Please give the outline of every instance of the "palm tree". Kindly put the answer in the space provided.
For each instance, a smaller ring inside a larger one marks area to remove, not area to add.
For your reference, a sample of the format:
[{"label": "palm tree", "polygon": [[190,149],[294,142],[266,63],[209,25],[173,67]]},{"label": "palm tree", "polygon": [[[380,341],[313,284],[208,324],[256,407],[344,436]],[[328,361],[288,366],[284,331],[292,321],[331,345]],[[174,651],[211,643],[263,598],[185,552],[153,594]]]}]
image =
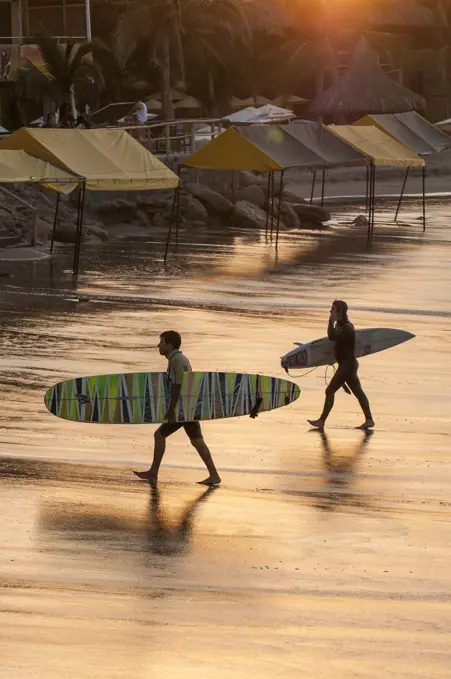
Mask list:
[{"label": "palm tree", "polygon": [[179,89],[183,89],[186,83],[185,64],[185,53],[188,43],[196,42],[211,64],[220,62],[221,46],[219,36],[227,36],[227,45],[233,45],[242,40],[250,39],[251,34],[247,19],[247,11],[249,3],[242,0],[155,0],[151,3],[146,0],[125,0],[125,10],[121,17],[117,32],[119,54],[124,60],[139,40],[145,38],[149,46],[149,62],[158,66],[160,72],[164,119],[174,119],[174,110],[170,92],[172,80]]},{"label": "palm tree", "polygon": [[18,77],[19,84],[32,90],[35,96],[41,96],[45,94],[54,98],[57,102],[66,101],[70,104],[74,118],[76,111],[76,89],[94,85],[100,90],[104,85],[103,74],[98,62],[93,58],[93,52],[109,50],[101,40],[96,40],[77,43],[69,39],[66,44],[59,43],[56,39],[49,37],[37,37],[27,41],[39,48],[38,55],[26,57],[27,64],[20,69]]}]

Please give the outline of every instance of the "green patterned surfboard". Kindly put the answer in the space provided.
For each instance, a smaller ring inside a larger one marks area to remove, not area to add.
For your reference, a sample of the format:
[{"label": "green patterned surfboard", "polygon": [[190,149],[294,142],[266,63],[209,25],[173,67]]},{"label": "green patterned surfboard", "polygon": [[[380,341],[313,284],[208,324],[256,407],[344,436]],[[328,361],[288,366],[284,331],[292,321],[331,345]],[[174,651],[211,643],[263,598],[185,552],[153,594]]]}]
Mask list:
[{"label": "green patterned surfboard", "polygon": [[[45,405],[52,414],[63,419],[80,422],[119,424],[133,424],[162,423],[170,400],[170,385],[166,372],[146,372],[90,376],[70,379],[52,386],[45,394]],[[224,372],[187,372],[184,376],[180,397],[177,407],[176,418],[178,422],[219,419],[247,415],[253,415],[288,405],[300,396],[300,388],[290,381],[261,375]]]}]

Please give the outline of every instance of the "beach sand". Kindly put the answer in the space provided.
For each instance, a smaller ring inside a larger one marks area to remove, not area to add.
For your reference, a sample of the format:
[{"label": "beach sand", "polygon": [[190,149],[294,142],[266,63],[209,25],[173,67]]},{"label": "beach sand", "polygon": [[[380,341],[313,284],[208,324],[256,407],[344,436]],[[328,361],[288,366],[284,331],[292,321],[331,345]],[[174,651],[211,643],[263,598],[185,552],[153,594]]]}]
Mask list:
[{"label": "beach sand", "polygon": [[[181,244],[164,269],[161,244],[104,245],[84,249],[78,289],[91,301],[76,303],[70,275],[71,252],[61,247],[55,261],[3,265],[13,276],[1,281],[2,390],[0,480],[0,676],[8,679],[91,678],[100,679],[285,678],[384,679],[448,679],[451,669],[451,609],[449,553],[451,538],[450,383],[451,282],[449,208],[437,201],[429,206],[428,230],[423,234],[418,220],[419,204],[405,206],[403,227],[388,223],[394,205],[383,205],[373,245],[368,249],[364,232],[347,228],[351,212],[344,207],[328,233],[283,233],[278,253],[261,235],[245,232],[181,234]],[[185,351],[195,369],[257,372],[282,377],[279,358],[297,342],[324,336],[331,299],[346,298],[356,327],[400,327],[416,334],[415,340],[360,361],[360,375],[374,412],[377,428],[369,437],[354,428],[363,421],[355,398],[339,393],[325,435],[310,430],[305,420],[320,414],[325,388],[324,368],[294,380],[301,386],[301,396],[293,405],[259,416],[204,423],[203,430],[223,479],[223,486],[209,491],[197,484],[206,471],[182,432],[169,440],[157,491],[135,480],[131,471],[148,467],[154,426],[86,425],[61,421],[47,413],[42,396],[50,385],[69,376],[112,372],[166,369],[155,347],[161,330],[175,328],[183,334]]]}]

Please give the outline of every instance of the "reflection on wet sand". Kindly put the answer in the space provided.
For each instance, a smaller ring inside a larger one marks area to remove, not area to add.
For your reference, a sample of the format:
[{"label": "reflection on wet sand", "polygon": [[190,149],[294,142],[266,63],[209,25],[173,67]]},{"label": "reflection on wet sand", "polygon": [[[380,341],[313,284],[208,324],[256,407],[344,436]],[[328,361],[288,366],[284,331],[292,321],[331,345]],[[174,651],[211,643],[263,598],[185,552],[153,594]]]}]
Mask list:
[{"label": "reflection on wet sand", "polygon": [[372,504],[364,495],[353,493],[352,486],[358,462],[365,452],[374,431],[369,430],[362,432],[360,441],[356,444],[344,455],[336,455],[325,430],[312,429],[311,433],[319,436],[322,444],[324,465],[326,474],[327,491],[319,496],[317,508],[323,511],[333,511],[341,506],[351,506],[370,509]]},{"label": "reflection on wet sand", "polygon": [[44,501],[39,516],[39,525],[43,530],[61,532],[65,538],[76,541],[83,539],[94,541],[105,547],[119,545],[124,548],[133,536],[141,541],[145,541],[144,548],[156,555],[165,556],[176,556],[190,553],[195,517],[198,508],[218,489],[212,486],[199,494],[194,500],[190,500],[176,518],[170,518],[164,504],[164,493],[160,489],[149,485],[149,499],[147,516],[133,514],[132,507],[120,507],[103,504],[97,507],[82,502],[72,503],[62,500]]}]

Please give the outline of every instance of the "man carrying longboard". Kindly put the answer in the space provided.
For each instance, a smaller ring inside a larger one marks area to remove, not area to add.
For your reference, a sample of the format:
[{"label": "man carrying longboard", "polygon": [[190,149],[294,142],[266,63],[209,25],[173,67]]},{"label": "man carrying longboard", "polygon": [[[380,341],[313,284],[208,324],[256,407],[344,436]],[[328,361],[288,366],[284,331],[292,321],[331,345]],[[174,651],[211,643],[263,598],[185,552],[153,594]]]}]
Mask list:
[{"label": "man carrying longboard", "polygon": [[170,401],[165,418],[167,422],[163,423],[155,433],[154,457],[150,470],[143,472],[134,472],[139,479],[156,483],[160,466],[164,455],[166,444],[166,438],[183,427],[191,442],[207,468],[209,475],[201,484],[211,486],[221,484],[221,479],[217,471],[210,452],[203,438],[200,423],[196,421],[181,423],[176,422],[175,412],[180,395],[184,373],[193,371],[188,358],[180,351],[181,337],[177,331],[166,331],[161,334],[158,346],[160,354],[166,357],[168,361],[168,367],[167,372],[171,387],[171,394]]},{"label": "man carrying longboard", "polygon": [[339,389],[348,387],[357,398],[364,414],[365,422],[358,428],[365,430],[372,428],[374,424],[368,399],[362,388],[358,375],[358,362],[355,356],[355,329],[348,317],[348,305],[343,300],[335,300],[331,308],[328,326],[328,338],[335,343],[335,355],[338,365],[336,372],[326,389],[326,396],[323,411],[319,419],[307,421],[313,426],[319,429],[324,429],[327,418],[333,408],[335,394]]}]

